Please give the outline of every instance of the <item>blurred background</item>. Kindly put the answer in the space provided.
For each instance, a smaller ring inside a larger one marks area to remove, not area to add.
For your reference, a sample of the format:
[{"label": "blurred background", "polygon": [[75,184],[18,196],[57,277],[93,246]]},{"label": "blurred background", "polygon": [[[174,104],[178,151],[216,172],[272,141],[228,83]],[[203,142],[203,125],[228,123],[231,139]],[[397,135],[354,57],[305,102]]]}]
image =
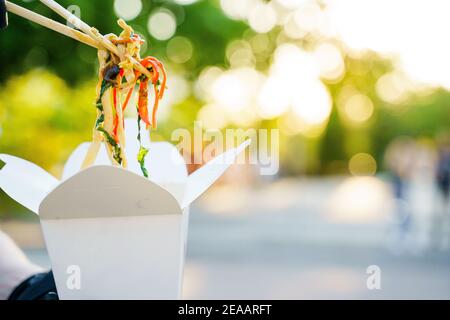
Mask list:
[{"label": "blurred background", "polygon": [[[260,176],[253,166],[236,166],[192,207],[183,298],[339,298],[450,298],[450,43],[448,39],[450,3],[446,1],[328,0],[125,0],[79,1],[59,0],[61,4],[77,13],[78,7],[82,19],[105,33],[120,31],[115,21],[122,16],[146,41],[141,56],[154,55],[164,62],[169,74],[167,95],[162,103],[158,130],[152,133],[152,140],[169,140],[175,128],[193,129],[194,120],[200,120],[207,130],[222,130],[226,128],[263,128],[280,130],[280,170],[276,176]],[[79,143],[90,140],[95,114],[94,106],[97,65],[96,50],[10,14],[10,27],[0,33],[0,151],[30,160],[59,177],[66,158]],[[37,217],[0,192],[0,228],[15,239],[33,261],[49,267]],[[368,265],[378,265],[381,270],[381,290],[369,290],[366,285]],[[60,19],[37,0],[12,0],[18,4],[55,19]]]}]

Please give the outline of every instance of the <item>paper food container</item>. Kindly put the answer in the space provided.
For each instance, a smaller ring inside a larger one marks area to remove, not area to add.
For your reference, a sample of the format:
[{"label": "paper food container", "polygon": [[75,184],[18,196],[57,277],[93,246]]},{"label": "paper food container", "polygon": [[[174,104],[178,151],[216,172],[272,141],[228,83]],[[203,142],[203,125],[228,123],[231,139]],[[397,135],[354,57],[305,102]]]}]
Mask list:
[{"label": "paper food container", "polygon": [[60,299],[180,299],[187,237],[189,205],[220,177],[248,145],[249,141],[234,149],[226,151],[190,175],[187,174],[185,163],[175,147],[168,143],[144,141],[150,149],[146,164],[151,176],[150,180],[142,176],[136,158],[138,146],[135,138],[137,134],[136,120],[126,122],[127,156],[130,168],[126,169],[110,165],[105,149],[101,150],[94,166],[80,171],[80,167],[90,143],[84,143],[74,151],[65,165],[62,179],[58,180],[39,167],[25,160],[13,156],[0,154],[0,159],[6,164],[0,171],[0,188],[12,198],[35,213],[39,214],[42,229]]}]

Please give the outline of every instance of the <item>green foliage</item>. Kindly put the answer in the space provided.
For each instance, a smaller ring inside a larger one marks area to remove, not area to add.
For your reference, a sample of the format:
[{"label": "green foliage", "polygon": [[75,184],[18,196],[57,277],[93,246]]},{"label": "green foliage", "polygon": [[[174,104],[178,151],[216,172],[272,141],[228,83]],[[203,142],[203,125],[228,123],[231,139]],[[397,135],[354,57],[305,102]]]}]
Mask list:
[{"label": "green foliage", "polygon": [[[0,83],[4,82],[13,75],[21,74],[36,68],[44,68],[55,73],[70,84],[77,83],[92,79],[96,74],[97,59],[95,50],[85,45],[28,21],[13,14],[9,14],[9,27],[1,32],[0,41],[0,60],[5,62],[0,69]],[[166,61],[166,41],[159,41],[151,37],[146,27],[148,18],[152,11],[161,8],[168,8],[174,12],[177,17],[179,25],[177,31],[177,35],[181,35],[190,39],[194,46],[194,56],[183,68],[194,76],[206,65],[224,64],[224,50],[229,40],[241,36],[246,27],[243,23],[230,20],[225,17],[215,1],[201,1],[190,6],[179,6],[170,1],[143,1],[143,8],[140,15],[135,19],[128,22],[133,27],[148,40],[147,49],[142,55],[154,55]],[[114,12],[112,0],[102,1],[79,0],[75,3],[81,8],[81,18],[104,34],[112,32],[117,34],[121,30],[116,22],[118,18]],[[20,5],[50,18],[64,23],[62,18],[58,16],[38,1],[21,2]],[[71,0],[59,0],[60,4],[66,7],[73,4]]]}]

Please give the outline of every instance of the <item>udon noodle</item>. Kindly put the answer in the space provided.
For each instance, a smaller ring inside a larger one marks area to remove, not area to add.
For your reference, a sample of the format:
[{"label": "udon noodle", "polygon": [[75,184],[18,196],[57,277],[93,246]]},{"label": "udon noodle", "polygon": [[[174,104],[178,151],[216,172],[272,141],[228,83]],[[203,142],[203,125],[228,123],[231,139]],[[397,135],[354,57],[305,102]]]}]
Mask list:
[{"label": "udon noodle", "polygon": [[[109,158],[114,165],[127,167],[127,160],[125,154],[124,113],[129,104],[134,104],[137,112],[139,132],[137,138],[140,144],[140,149],[136,156],[144,176],[148,178],[148,172],[145,166],[145,158],[149,150],[142,145],[140,134],[141,122],[145,125],[146,129],[156,128],[156,118],[159,100],[163,97],[166,84],[166,74],[163,64],[155,58],[150,56],[144,58],[140,58],[140,49],[143,41],[139,35],[121,19],[117,22],[123,30],[120,35],[110,34],[103,36],[117,46],[119,55],[114,54],[106,49],[99,49],[98,53],[99,67],[99,78],[96,90],[96,104],[97,116],[93,131],[93,139],[82,166],[82,169],[93,164],[99,151],[101,143],[105,144]],[[149,71],[151,78],[135,69],[129,58],[133,58]],[[153,97],[153,105],[150,116],[149,109],[149,96]],[[149,93],[150,86],[153,92]]]}]

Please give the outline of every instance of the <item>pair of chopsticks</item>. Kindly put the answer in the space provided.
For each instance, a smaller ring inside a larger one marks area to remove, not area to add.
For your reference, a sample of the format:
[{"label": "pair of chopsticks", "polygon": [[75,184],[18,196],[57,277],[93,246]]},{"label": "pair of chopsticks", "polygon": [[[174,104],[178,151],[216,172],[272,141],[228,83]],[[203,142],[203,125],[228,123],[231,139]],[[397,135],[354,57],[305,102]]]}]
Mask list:
[{"label": "pair of chopsticks", "polygon": [[[87,24],[53,0],[41,0],[39,1],[48,7],[74,26],[81,31],[74,29],[24,8],[8,1],[5,1],[6,6],[6,10],[57,32],[86,44],[95,48],[104,48],[110,51],[117,56],[122,57],[116,45],[101,35],[98,30],[92,27]],[[128,57],[138,71],[150,78],[152,77],[151,73],[139,62],[132,57]]]},{"label": "pair of chopsticks", "polygon": [[92,47],[98,48],[97,42],[85,34],[79,31],[69,27],[63,24],[50,19],[27,9],[8,1],[5,1],[7,11],[13,13],[26,19],[41,25],[52,30],[79,41]]}]

